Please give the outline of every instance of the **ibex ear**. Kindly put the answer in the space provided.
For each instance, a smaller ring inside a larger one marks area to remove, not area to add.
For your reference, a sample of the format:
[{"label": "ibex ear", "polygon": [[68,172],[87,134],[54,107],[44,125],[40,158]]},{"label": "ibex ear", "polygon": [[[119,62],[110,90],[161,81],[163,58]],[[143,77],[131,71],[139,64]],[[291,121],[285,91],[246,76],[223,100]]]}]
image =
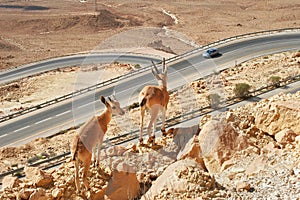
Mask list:
[{"label": "ibex ear", "polygon": [[112,101],[112,100],[109,96],[108,99],[111,103]]},{"label": "ibex ear", "polygon": [[105,97],[101,96],[100,99],[103,104],[107,104],[106,103]]}]

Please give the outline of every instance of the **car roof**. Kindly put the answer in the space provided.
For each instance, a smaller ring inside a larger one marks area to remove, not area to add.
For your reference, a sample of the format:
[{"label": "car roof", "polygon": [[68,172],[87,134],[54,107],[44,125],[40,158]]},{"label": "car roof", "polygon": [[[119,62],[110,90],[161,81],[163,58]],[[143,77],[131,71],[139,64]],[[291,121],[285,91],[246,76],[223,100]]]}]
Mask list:
[{"label": "car roof", "polygon": [[217,49],[215,48],[211,48],[206,51],[209,52],[217,51]]},{"label": "car roof", "polygon": [[212,48],[208,49],[208,51],[213,51],[218,49],[215,48]]}]

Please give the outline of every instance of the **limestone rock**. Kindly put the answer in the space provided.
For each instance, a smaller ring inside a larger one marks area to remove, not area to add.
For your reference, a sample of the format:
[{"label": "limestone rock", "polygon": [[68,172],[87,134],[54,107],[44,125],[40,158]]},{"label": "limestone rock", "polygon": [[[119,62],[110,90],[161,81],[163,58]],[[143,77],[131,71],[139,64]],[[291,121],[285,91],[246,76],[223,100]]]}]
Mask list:
[{"label": "limestone rock", "polygon": [[38,187],[42,187],[47,188],[53,183],[53,179],[52,175],[36,167],[30,167],[26,166],[24,170],[25,172],[26,178],[30,180],[34,184]]},{"label": "limestone rock", "polygon": [[300,133],[300,128],[299,124],[300,118],[300,101],[290,100],[285,101],[270,102],[263,104],[259,104],[255,109],[259,111],[260,112],[256,112],[255,117],[255,123],[257,127],[265,132],[269,133],[271,135],[275,135],[280,131],[289,128],[295,132],[298,136]]},{"label": "limestone rock", "polygon": [[46,196],[46,192],[45,189],[39,188],[37,189],[30,195],[29,200],[46,200],[49,198]]},{"label": "limestone rock", "polygon": [[232,123],[228,123],[224,120],[216,121],[218,120],[213,120],[205,124],[199,135],[199,143],[202,151],[202,155],[204,159],[205,165],[208,171],[212,173],[220,172],[222,165],[225,161],[230,160],[237,151],[240,151],[248,148],[251,144],[245,136],[239,134],[237,130],[233,127]]},{"label": "limestone rock", "polygon": [[36,190],[32,189],[27,189],[23,188],[18,192],[17,197],[20,199],[29,199],[30,195]]},{"label": "limestone rock", "polygon": [[299,52],[295,52],[292,56],[292,58],[299,58],[300,56],[300,52],[298,51]]},{"label": "limestone rock", "polygon": [[106,189],[108,188],[104,187],[102,189],[98,189],[95,191],[93,193],[91,197],[92,200],[101,200],[105,199],[105,197]]},{"label": "limestone rock", "polygon": [[244,190],[249,191],[251,188],[250,184],[246,182],[238,182],[236,188],[237,191],[241,191]]},{"label": "limestone rock", "polygon": [[173,196],[176,194],[180,195],[180,194],[184,195],[188,193],[191,196],[201,196],[201,193],[205,193],[213,187],[215,182],[214,178],[209,175],[196,161],[190,159],[181,160],[176,162],[172,164],[168,167],[166,169],[161,176],[158,177],[156,181],[152,184],[151,188],[142,196],[141,200],[154,199],[179,199],[184,198],[181,196],[177,197]]},{"label": "limestone rock", "polygon": [[19,185],[22,181],[16,177],[10,176],[5,176],[2,181],[2,190],[4,190],[6,188],[14,188],[19,186]]},{"label": "limestone rock", "polygon": [[262,155],[261,155],[257,157],[249,164],[249,166],[247,168],[245,173],[248,175],[251,175],[259,173],[259,172],[267,167],[267,162],[268,160],[266,156]]},{"label": "limestone rock", "polygon": [[204,169],[206,169],[203,158],[202,159],[201,153],[201,149],[199,143],[197,139],[197,136],[194,136],[188,141],[184,149],[183,149],[179,152],[177,156],[177,160],[183,160],[187,158],[195,159],[201,166]]},{"label": "limestone rock", "polygon": [[107,148],[104,152],[104,158],[116,156],[120,156],[124,154],[123,153],[128,149],[123,146],[119,145],[116,146],[114,146]]},{"label": "limestone rock", "polygon": [[134,199],[134,198],[138,197],[140,188],[136,173],[132,171],[133,167],[132,166],[128,166],[124,164],[120,164],[118,167],[118,170],[114,170],[112,173],[112,177],[108,183],[106,194],[110,200]]},{"label": "limestone rock", "polygon": [[292,130],[288,128],[285,129],[279,132],[275,135],[275,140],[284,147],[288,144],[289,144],[295,141],[295,137],[297,136],[295,132]]},{"label": "limestone rock", "polygon": [[52,190],[52,196],[55,198],[59,198],[63,196],[63,192],[64,193],[62,188],[54,188],[56,189]]}]

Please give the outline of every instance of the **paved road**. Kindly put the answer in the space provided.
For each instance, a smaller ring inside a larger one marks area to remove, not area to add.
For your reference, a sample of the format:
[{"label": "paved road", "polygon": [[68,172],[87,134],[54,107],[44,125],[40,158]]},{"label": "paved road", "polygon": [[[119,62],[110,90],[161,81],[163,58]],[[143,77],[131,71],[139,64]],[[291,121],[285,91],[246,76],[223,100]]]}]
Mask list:
[{"label": "paved road", "polygon": [[91,53],[89,54],[82,54],[63,57],[55,58],[26,65],[13,69],[6,71],[0,72],[0,84],[9,82],[25,77],[54,69],[70,66],[76,65],[78,66],[91,64],[98,63],[111,63],[116,61],[122,63],[126,63],[139,64],[142,66],[149,65],[149,60],[154,59],[152,60],[156,60],[159,58],[152,56],[146,55],[142,55],[126,53]]},{"label": "paved road", "polygon": [[[93,91],[83,96],[79,96],[69,101],[59,103],[45,109],[41,109],[37,111],[3,123],[0,129],[0,146],[13,145],[18,145],[32,139],[53,134],[59,131],[78,124],[85,121],[87,118],[103,108],[98,99],[100,95],[108,96],[114,91],[116,91],[116,95],[123,106],[128,105],[137,101],[137,95],[143,86],[151,83],[156,84],[152,75],[149,71],[131,77],[127,79],[96,91]],[[201,57],[202,52],[198,51],[187,57],[168,63],[169,71],[168,88],[172,89],[212,73],[212,72],[223,69],[251,58],[272,53],[289,50],[298,50],[300,46],[300,33],[291,33],[287,34],[278,34],[270,36],[266,36],[237,41],[217,46],[223,55],[214,59],[205,59]]]}]

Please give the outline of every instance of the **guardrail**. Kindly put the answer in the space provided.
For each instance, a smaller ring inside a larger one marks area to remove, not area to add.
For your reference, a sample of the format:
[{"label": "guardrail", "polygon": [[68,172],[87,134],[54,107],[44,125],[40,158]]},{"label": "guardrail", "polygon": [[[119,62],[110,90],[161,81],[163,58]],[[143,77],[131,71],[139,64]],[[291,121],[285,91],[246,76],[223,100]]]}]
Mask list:
[{"label": "guardrail", "polygon": [[[298,75],[286,78],[274,83],[266,85],[254,90],[250,91],[249,96],[245,98],[233,97],[220,102],[220,106],[216,108],[212,108],[211,106],[205,106],[195,110],[179,115],[167,120],[166,121],[169,127],[179,124],[183,122],[202,115],[210,113],[214,111],[222,108],[226,108],[227,106],[235,104],[252,97],[268,92],[277,88],[282,87],[295,82],[300,81],[300,74]],[[119,145],[133,140],[139,138],[138,134],[139,130],[133,130],[133,131],[117,136],[108,139],[110,144]],[[49,163],[56,160],[67,158],[70,154],[70,152],[64,152],[62,154],[27,165],[30,166],[39,166],[46,163]],[[19,167],[21,168],[14,169],[6,172],[0,173],[0,182],[3,177],[12,174],[17,174],[21,173],[24,169],[24,167]],[[54,163],[53,166],[55,166],[65,161],[61,161],[58,163]],[[51,166],[46,166],[41,169],[46,169],[51,168]],[[161,125],[160,121],[157,125]],[[105,149],[105,146],[101,147]]]},{"label": "guardrail", "polygon": [[[46,107],[51,105],[71,98],[91,91],[97,89],[101,88],[108,85],[115,83],[124,79],[128,77],[142,73],[148,70],[151,66],[152,65],[150,65],[143,68],[138,69],[124,75],[119,76],[103,82],[85,88],[59,97],[45,102],[38,105],[27,108],[13,113],[2,117],[0,119],[0,123],[19,116],[22,115],[32,112],[38,109]],[[287,28],[285,29],[281,29],[262,31],[244,34],[239,35],[223,39],[198,48],[180,55],[175,56],[166,60],[167,64],[184,58],[188,56],[204,50],[205,49],[218,45],[222,44],[239,39],[247,38],[252,37],[264,35],[268,35],[277,33],[288,32],[296,32],[300,31],[300,28]],[[159,64],[161,63],[160,61]]]}]

